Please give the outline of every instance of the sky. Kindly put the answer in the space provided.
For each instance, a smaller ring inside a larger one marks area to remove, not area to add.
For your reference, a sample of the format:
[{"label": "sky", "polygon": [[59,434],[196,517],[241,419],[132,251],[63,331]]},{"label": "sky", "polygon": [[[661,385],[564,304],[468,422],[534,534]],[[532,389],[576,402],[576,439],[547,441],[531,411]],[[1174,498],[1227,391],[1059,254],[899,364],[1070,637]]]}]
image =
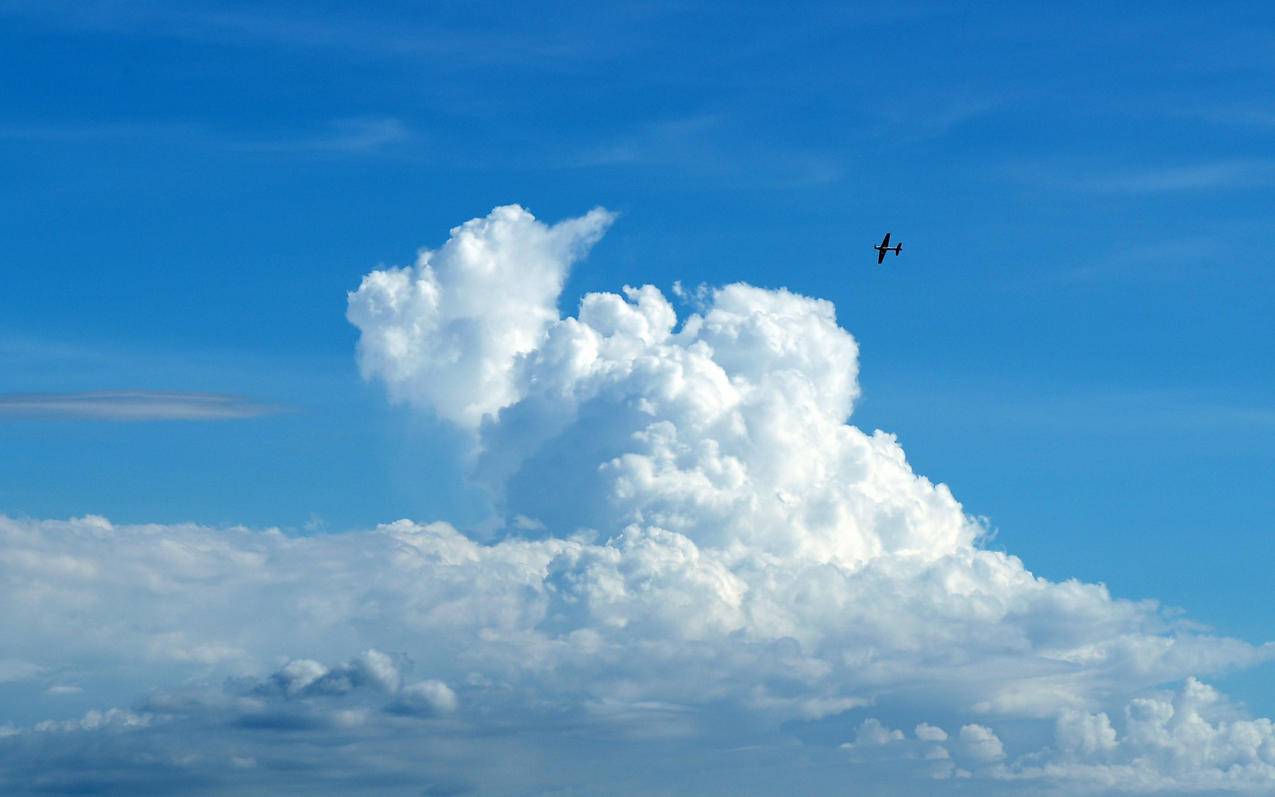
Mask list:
[{"label": "sky", "polygon": [[[0,593],[0,781],[9,792],[405,793],[764,793],[856,787],[864,793],[1267,793],[1275,778],[1271,573],[1275,508],[1275,283],[1270,276],[1275,13],[1255,3],[1030,6],[1014,3],[814,4],[775,8],[693,3],[531,4],[0,2],[0,273]],[[871,247],[889,229],[905,250],[878,268]]]}]

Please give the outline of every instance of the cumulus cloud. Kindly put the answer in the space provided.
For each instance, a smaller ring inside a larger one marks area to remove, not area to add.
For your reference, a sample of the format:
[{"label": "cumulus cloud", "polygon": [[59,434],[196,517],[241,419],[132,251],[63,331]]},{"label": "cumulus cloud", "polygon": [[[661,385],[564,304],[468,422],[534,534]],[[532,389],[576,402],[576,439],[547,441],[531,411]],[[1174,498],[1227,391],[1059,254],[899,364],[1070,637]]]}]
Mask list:
[{"label": "cumulus cloud", "polygon": [[1062,715],[1057,723],[1057,748],[1032,755],[995,774],[1000,778],[1037,780],[1065,780],[1091,791],[1129,790],[1130,784],[1140,791],[1176,791],[1204,793],[1230,791],[1269,792],[1275,782],[1275,727],[1268,718],[1248,719],[1216,690],[1192,677],[1178,691],[1134,698],[1123,708],[1119,732],[1105,712]]},{"label": "cumulus cloud", "polygon": [[904,740],[903,731],[886,728],[877,718],[867,718],[859,727],[854,741],[843,745],[844,749],[855,750],[887,746],[895,742],[900,742]]},{"label": "cumulus cloud", "polygon": [[916,738],[923,741],[941,742],[948,740],[948,734],[941,728],[923,722],[917,725],[914,731]]},{"label": "cumulus cloud", "polygon": [[398,700],[389,706],[389,710],[397,713],[421,715],[440,715],[454,712],[458,704],[457,696],[451,688],[441,681],[431,679],[411,684],[403,689]]},{"label": "cumulus cloud", "polygon": [[[125,682],[187,684],[144,697],[102,693],[102,705],[129,705],[148,725],[122,728],[84,756],[171,756],[182,733],[207,738],[228,766],[174,764],[175,783],[232,771],[263,790],[272,766],[342,778],[347,794],[370,760],[403,776],[402,792],[471,787],[496,794],[560,788],[642,793],[676,781],[692,791],[790,789],[793,772],[829,790],[868,772],[898,793],[943,789],[975,777],[986,794],[1073,784],[1092,791],[1162,792],[1200,788],[1261,792],[1272,787],[1270,721],[1246,717],[1196,678],[1271,658],[1273,648],[1215,636],[1161,612],[1154,603],[1114,599],[1103,585],[1039,579],[1016,557],[980,547],[982,531],[946,487],[914,473],[895,437],[849,424],[858,394],[858,347],[826,301],[740,284],[703,291],[698,312],[682,318],[652,285],[586,295],[575,314],[562,318],[556,304],[567,271],[611,222],[603,209],[550,227],[513,205],[454,229],[450,241],[409,268],[375,271],[349,296],[349,318],[360,328],[360,367],[398,400],[434,413],[473,433],[473,477],[489,487],[501,522],[481,539],[440,522],[396,521],[372,530],[297,538],[272,531],[192,526],[118,526],[96,516],[61,522],[0,518],[0,604],[0,635],[31,674],[79,661]],[[0,742],[0,786],[33,789],[25,763],[45,753],[28,722]],[[559,767],[534,785],[512,773],[541,756]],[[345,758],[316,760],[315,745],[341,746]]]},{"label": "cumulus cloud", "polygon": [[609,226],[615,216],[601,207],[580,218],[547,227],[519,206],[496,207],[486,218],[472,220],[452,230],[450,239],[437,251],[422,250],[414,266],[373,271],[349,297],[348,319],[360,329],[359,364],[365,377],[382,379],[392,399],[434,410],[441,417],[469,427],[514,401],[512,381],[515,360],[539,345],[547,327],[557,319],[556,302],[571,264],[585,254]]},{"label": "cumulus cloud", "polygon": [[990,728],[977,724],[970,724],[961,727],[957,740],[958,746],[964,755],[977,762],[984,763],[1000,760],[1005,754],[1003,745],[998,737]]},{"label": "cumulus cloud", "polygon": [[361,687],[368,686],[389,694],[397,693],[400,683],[400,676],[397,665],[386,653],[372,649],[343,664],[330,668],[316,661],[305,659],[298,659],[290,661],[254,690],[259,693],[276,693],[288,698],[310,695],[336,695],[345,694]]}]

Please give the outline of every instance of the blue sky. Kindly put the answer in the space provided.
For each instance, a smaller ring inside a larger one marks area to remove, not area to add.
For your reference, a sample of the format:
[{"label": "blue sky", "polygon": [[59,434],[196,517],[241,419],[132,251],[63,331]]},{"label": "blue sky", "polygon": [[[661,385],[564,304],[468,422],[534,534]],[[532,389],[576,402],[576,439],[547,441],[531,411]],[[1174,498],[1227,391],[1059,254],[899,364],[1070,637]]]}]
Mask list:
[{"label": "blue sky", "polygon": [[[360,380],[345,298],[371,269],[411,263],[420,247],[439,248],[454,225],[516,202],[550,223],[602,205],[619,214],[609,232],[571,272],[558,308],[571,316],[584,293],[637,285],[750,283],[828,299],[859,344],[863,397],[851,423],[896,433],[917,473],[948,484],[967,512],[988,518],[997,535],[986,546],[1018,555],[1038,576],[1106,583],[1117,598],[1154,598],[1225,634],[1260,644],[1275,624],[1266,596],[1275,559],[1275,367],[1270,209],[1275,199],[1273,13],[1259,4],[1112,4],[918,3],[739,8],[714,4],[525,5],[519,4],[64,3],[0,0],[0,69],[8,77],[0,110],[0,222],[6,287],[0,297],[0,394],[136,390],[228,394],[267,408],[238,419],[122,421],[0,412],[0,513],[24,519],[103,515],[117,523],[276,526],[296,534],[349,532],[404,517],[476,527],[490,511],[482,493],[465,480],[465,434],[429,415],[387,404],[381,386]],[[1275,711],[1269,666],[1212,679],[1259,714]],[[906,247],[877,269],[870,248],[888,228]]]}]

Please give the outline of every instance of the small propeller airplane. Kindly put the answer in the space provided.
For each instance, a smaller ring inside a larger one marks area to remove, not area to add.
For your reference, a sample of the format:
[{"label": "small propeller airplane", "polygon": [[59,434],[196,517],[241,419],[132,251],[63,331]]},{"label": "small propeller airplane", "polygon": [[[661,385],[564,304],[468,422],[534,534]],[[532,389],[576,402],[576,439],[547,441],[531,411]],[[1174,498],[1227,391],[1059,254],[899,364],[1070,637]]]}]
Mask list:
[{"label": "small propeller airplane", "polygon": [[891,233],[887,232],[883,238],[882,243],[873,247],[878,253],[878,264],[882,263],[887,252],[892,251],[897,256],[901,253],[902,245],[900,242],[893,247],[889,247]]}]

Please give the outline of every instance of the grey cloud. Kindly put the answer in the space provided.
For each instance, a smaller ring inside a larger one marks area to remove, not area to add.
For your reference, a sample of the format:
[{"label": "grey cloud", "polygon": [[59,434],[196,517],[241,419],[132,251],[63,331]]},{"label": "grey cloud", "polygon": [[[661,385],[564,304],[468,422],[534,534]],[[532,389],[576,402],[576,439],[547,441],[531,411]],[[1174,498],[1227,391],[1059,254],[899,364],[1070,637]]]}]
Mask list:
[{"label": "grey cloud", "polygon": [[0,394],[0,417],[118,421],[194,420],[226,420],[252,418],[279,412],[279,406],[253,402],[237,396],[207,393],[140,391],[98,391],[74,393],[16,393]]},{"label": "grey cloud", "polygon": [[396,701],[390,704],[386,709],[392,713],[417,716],[435,716],[452,713],[456,710],[458,703],[455,693],[443,682],[435,680],[417,682],[404,688]]},{"label": "grey cloud", "polygon": [[42,674],[46,669],[33,662],[17,659],[7,658],[0,660],[0,684],[12,682],[29,680]]}]

